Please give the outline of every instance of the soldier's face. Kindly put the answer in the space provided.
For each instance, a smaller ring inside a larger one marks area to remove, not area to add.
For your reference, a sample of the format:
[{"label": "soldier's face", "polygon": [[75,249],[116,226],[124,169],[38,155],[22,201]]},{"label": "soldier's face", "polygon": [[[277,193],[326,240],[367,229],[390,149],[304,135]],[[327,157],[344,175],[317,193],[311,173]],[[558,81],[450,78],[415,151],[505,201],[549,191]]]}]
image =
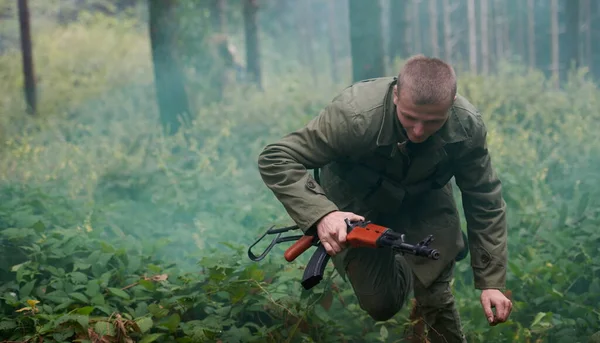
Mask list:
[{"label": "soldier's face", "polygon": [[399,92],[396,87],[394,90],[394,102],[396,106],[397,115],[402,125],[406,132],[408,138],[411,142],[418,143],[424,142],[444,125],[448,117],[448,111],[452,105],[452,101],[446,103],[423,105],[417,105],[412,101],[412,97],[407,93],[410,91]]}]

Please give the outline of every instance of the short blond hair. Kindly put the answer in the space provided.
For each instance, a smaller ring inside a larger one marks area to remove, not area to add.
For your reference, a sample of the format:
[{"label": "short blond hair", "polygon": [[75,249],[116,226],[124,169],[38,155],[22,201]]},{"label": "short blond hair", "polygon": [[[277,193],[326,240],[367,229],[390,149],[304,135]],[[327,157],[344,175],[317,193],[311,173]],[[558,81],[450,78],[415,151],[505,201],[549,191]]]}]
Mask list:
[{"label": "short blond hair", "polygon": [[398,83],[397,83],[399,95],[402,90],[408,90],[414,103],[418,105],[433,104],[437,104],[453,100],[457,92],[457,84],[455,71],[452,66],[440,59],[428,57],[419,54],[409,58],[402,67],[398,77]]}]

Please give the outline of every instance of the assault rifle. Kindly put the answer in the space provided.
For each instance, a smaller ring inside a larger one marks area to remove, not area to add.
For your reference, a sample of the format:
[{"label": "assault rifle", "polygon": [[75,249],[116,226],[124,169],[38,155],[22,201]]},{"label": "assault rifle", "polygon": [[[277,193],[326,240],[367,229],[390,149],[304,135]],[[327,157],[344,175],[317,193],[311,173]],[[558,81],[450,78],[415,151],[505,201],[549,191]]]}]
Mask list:
[{"label": "assault rifle", "polygon": [[[291,262],[312,246],[318,246],[305,269],[301,285],[307,290],[315,286],[322,280],[324,271],[330,256],[320,242],[317,234],[281,237],[282,233],[300,228],[295,225],[276,229],[272,227],[248,248],[248,256],[252,261],[261,261],[276,244],[291,241],[297,241],[285,251],[284,256],[287,261]],[[389,228],[374,224],[369,221],[363,221],[351,222],[346,218],[348,232],[346,242],[353,247],[368,247],[373,248],[390,247],[395,251],[404,254],[410,254],[435,260],[439,259],[440,255],[436,249],[429,248],[429,244],[434,240],[431,234],[417,244],[413,245],[405,242],[405,235],[393,231]],[[250,252],[252,248],[268,234],[277,234],[263,253],[257,256]]]}]

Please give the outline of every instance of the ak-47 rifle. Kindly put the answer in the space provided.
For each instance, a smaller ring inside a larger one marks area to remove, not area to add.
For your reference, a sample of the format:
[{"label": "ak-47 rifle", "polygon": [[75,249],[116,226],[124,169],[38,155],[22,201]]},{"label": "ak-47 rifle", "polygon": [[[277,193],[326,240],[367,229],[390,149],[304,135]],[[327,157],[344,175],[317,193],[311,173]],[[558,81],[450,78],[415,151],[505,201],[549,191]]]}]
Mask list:
[{"label": "ak-47 rifle", "polygon": [[[296,225],[276,229],[272,227],[268,230],[255,242],[248,248],[248,256],[252,261],[261,261],[276,244],[291,241],[298,240],[284,252],[284,257],[290,263],[312,246],[317,246],[317,250],[312,256],[304,272],[302,286],[307,290],[315,286],[322,280],[324,271],[330,256],[320,242],[317,234],[281,237],[281,233],[300,228]],[[434,240],[431,234],[416,245],[406,243],[404,234],[397,233],[388,228],[374,224],[369,221],[363,221],[351,222],[346,218],[348,232],[346,242],[353,247],[369,247],[373,248],[390,247],[394,250],[403,254],[410,254],[436,260],[441,256],[436,249],[429,248],[429,244]],[[257,256],[250,252],[252,248],[268,234],[278,234],[263,253]]]}]

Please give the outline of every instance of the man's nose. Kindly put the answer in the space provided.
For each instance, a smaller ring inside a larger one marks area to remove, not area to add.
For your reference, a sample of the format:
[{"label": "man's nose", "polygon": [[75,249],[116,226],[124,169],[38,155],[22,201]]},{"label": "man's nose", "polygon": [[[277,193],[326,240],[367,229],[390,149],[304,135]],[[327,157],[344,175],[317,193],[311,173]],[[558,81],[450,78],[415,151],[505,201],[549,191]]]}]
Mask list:
[{"label": "man's nose", "polygon": [[423,135],[424,131],[424,129],[423,124],[419,122],[413,127],[413,131],[416,136],[420,136]]}]

